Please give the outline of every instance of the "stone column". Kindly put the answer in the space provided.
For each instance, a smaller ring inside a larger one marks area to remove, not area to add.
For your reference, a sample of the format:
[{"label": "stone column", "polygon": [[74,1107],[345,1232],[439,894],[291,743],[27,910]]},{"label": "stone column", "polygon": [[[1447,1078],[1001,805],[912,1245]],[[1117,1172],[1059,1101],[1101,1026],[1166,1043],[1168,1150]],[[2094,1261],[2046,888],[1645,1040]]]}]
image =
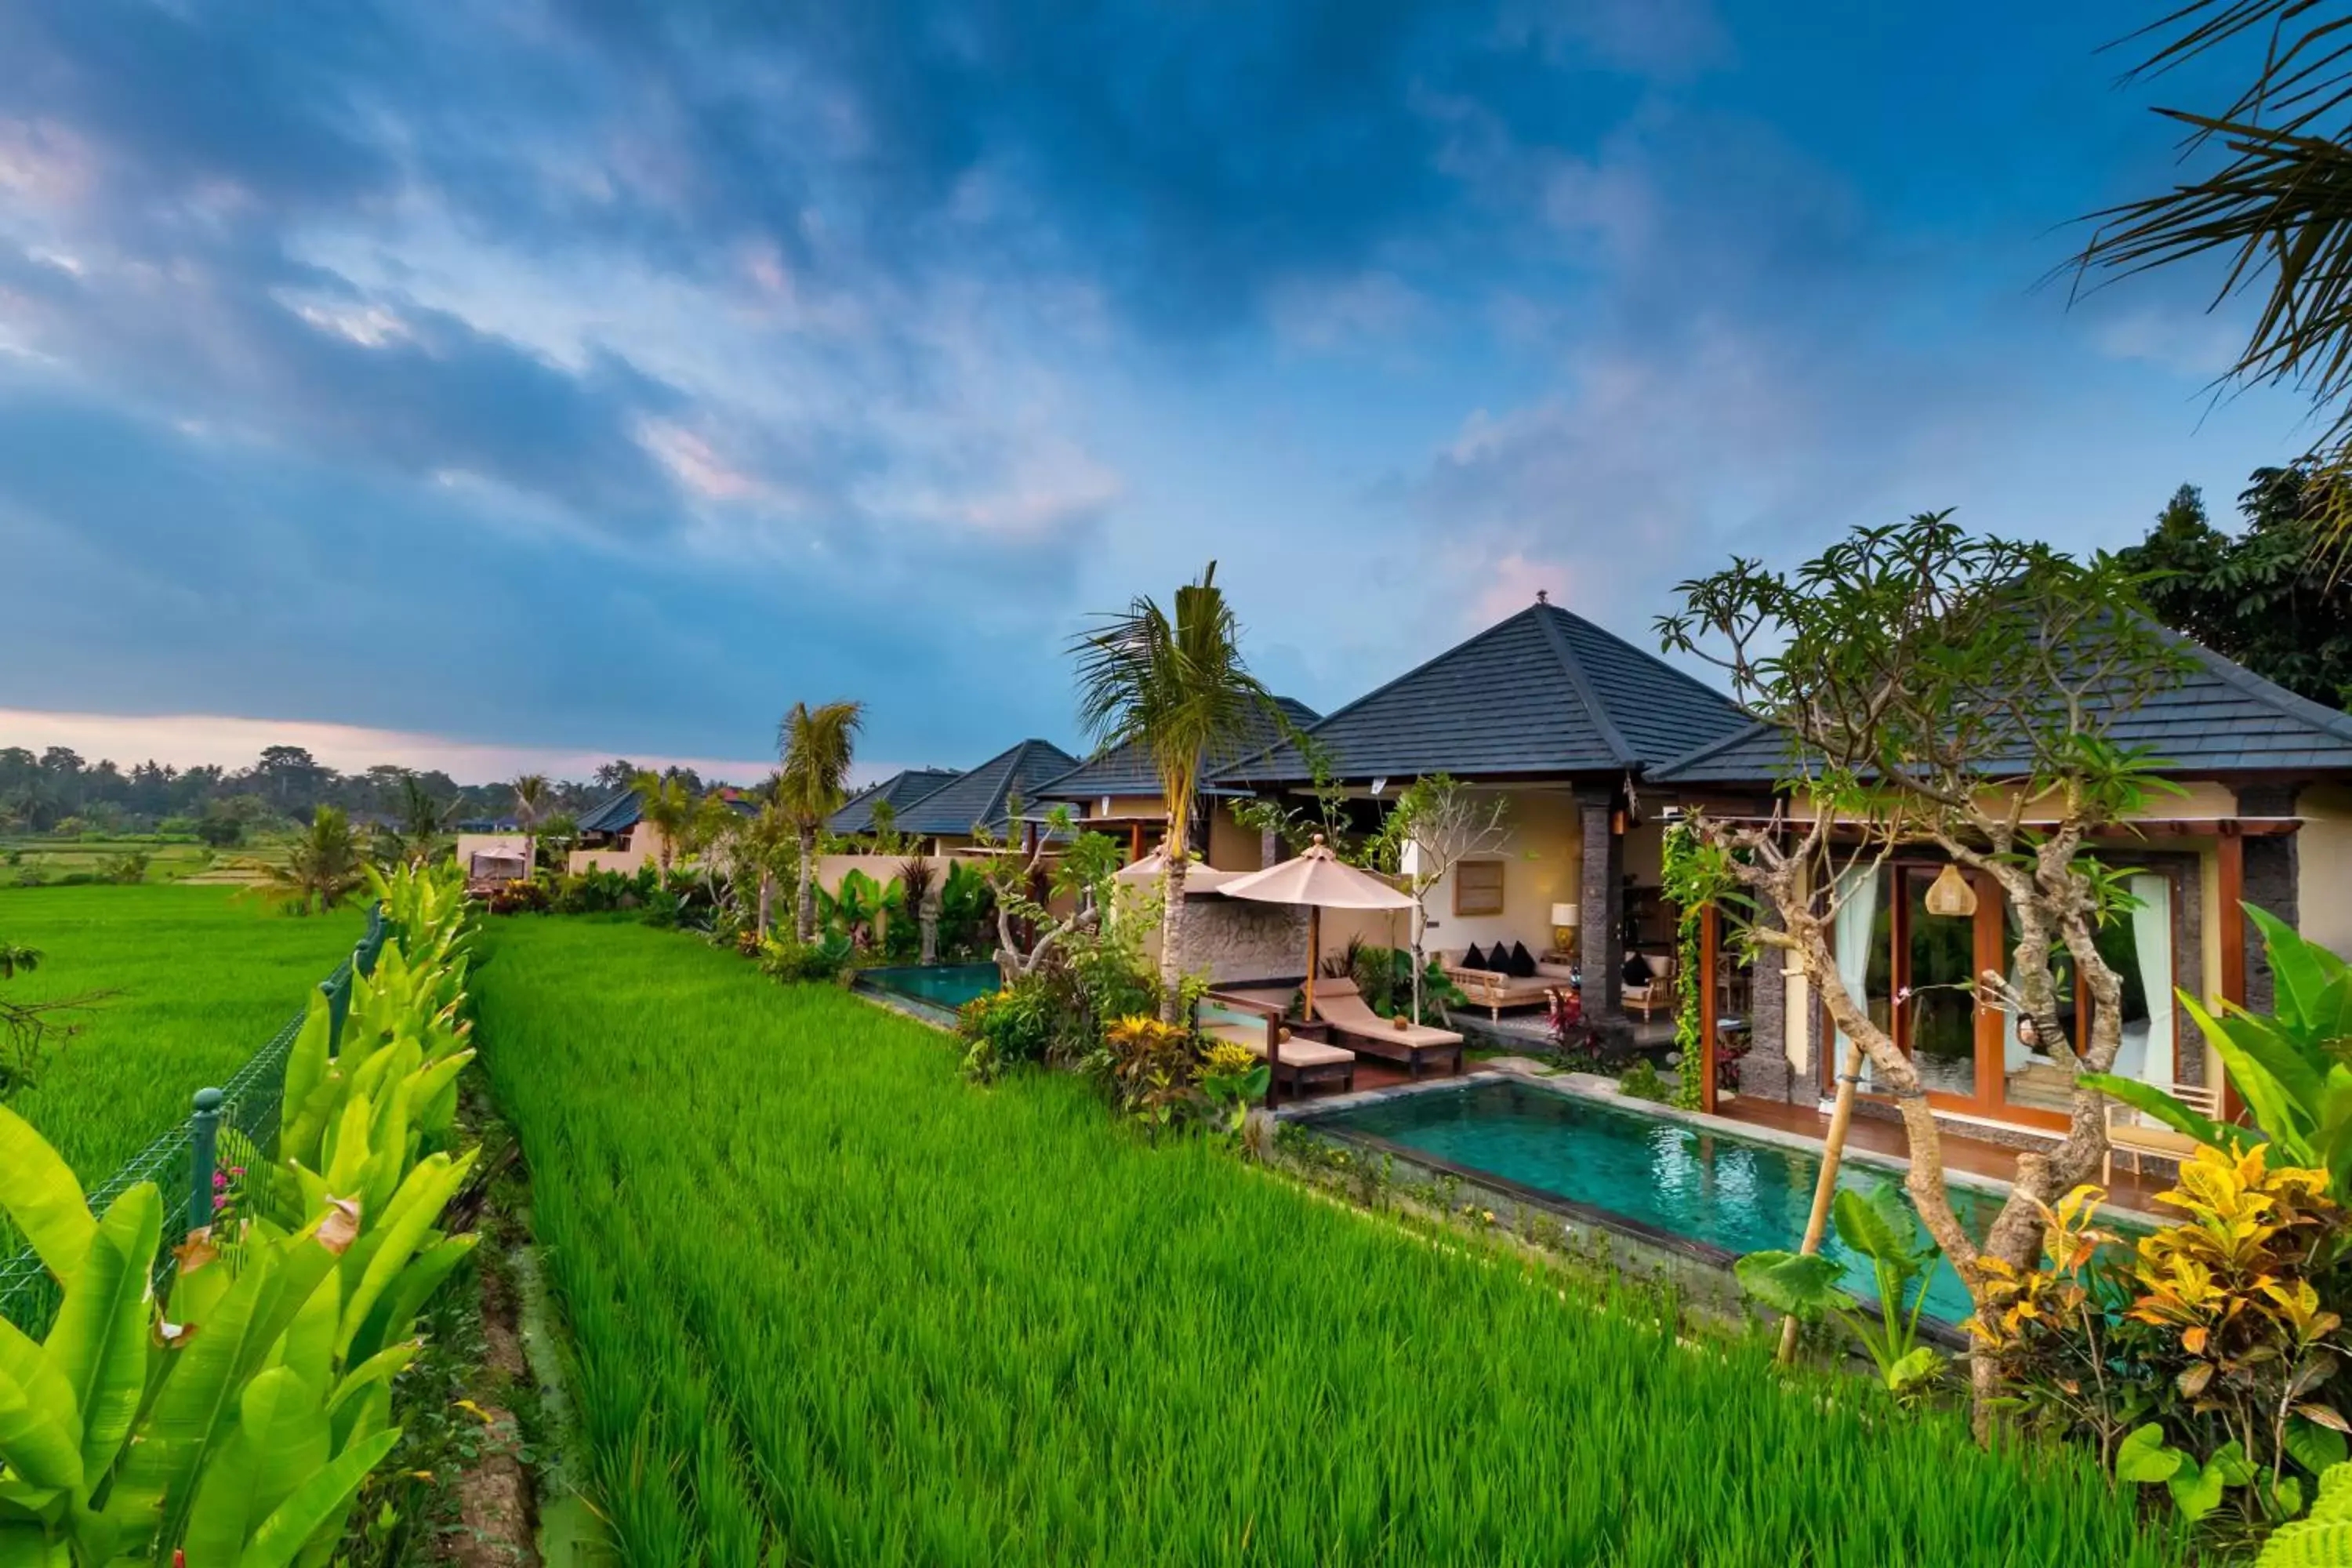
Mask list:
[{"label": "stone column", "polygon": [[[1740,1093],[1784,1102],[1794,1100],[1795,1071],[1788,1058],[1785,1025],[1789,984],[1783,972],[1789,956],[1777,948],[1760,947],[1750,971],[1749,1050],[1738,1064]],[[1761,912],[1759,923],[1770,928],[1780,925],[1779,910],[1768,908]]]},{"label": "stone column", "polygon": [[[2296,835],[2249,836],[2243,840],[2243,892],[2246,904],[2260,908],[2290,926],[2299,926],[2299,868]],[[2254,1012],[2268,1012],[2274,1006],[2274,981],[2259,929],[2251,920],[2244,922],[2246,1006]],[[2237,792],[2237,812],[2246,817],[2286,817],[2294,816],[2298,791],[2294,784],[2249,786]]]},{"label": "stone column", "polygon": [[1581,972],[1583,1013],[1587,1022],[1600,1027],[1622,1024],[1622,837],[1613,830],[1614,800],[1607,795],[1579,799],[1581,836],[1578,956]]},{"label": "stone column", "polygon": [[1277,863],[1280,858],[1280,846],[1278,835],[1273,827],[1265,827],[1261,830],[1259,845],[1260,854],[1260,870],[1270,868]]}]

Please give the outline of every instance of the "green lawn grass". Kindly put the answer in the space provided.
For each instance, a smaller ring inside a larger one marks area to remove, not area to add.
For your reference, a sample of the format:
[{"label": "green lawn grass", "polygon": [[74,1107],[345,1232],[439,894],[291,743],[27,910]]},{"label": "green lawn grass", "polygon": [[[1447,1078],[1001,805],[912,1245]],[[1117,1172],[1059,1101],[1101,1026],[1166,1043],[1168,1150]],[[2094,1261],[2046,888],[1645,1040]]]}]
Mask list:
[{"label": "green lawn grass", "polygon": [[102,1182],[125,1159],[188,1113],[194,1090],[225,1080],[306,1003],[307,992],[348,953],[364,926],[362,909],[349,906],[326,916],[291,917],[225,888],[156,886],[0,889],[0,941],[42,951],[39,969],[4,984],[10,997],[29,1000],[102,990],[119,993],[87,1016],[88,1026],[48,1061],[37,1085],[10,1102],[58,1147],[88,1186]]},{"label": "green lawn grass", "polygon": [[1760,1343],[1688,1343],[1483,1239],[1443,1246],[1319,1198],[1203,1143],[1144,1144],[1072,1079],[1028,1077],[981,1090],[960,1080],[954,1042],[827,986],[777,987],[734,956],[645,927],[520,919],[498,922],[476,985],[486,1067],[530,1165],[535,1227],[572,1331],[588,1468],[629,1561],[638,1564],[1418,1563],[1656,1565],[2159,1564],[2178,1558],[2076,1452],[1982,1453],[1954,1415],[1903,1416],[1860,1380],[1780,1379]]}]

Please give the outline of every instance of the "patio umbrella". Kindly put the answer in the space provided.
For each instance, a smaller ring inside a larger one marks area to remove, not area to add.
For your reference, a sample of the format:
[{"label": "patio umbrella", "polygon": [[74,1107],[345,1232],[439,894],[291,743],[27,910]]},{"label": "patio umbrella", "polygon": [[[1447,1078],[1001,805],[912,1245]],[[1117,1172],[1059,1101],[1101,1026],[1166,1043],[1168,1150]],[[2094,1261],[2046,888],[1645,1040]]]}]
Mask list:
[{"label": "patio umbrella", "polygon": [[1305,853],[1270,868],[1225,881],[1218,889],[1224,897],[1304,906],[1309,910],[1308,963],[1304,991],[1307,1012],[1312,1016],[1314,986],[1319,958],[1319,915],[1322,909],[1403,910],[1414,907],[1415,900],[1385,881],[1339,859],[1318,835]]},{"label": "patio umbrella", "polygon": [[[1158,886],[1168,868],[1164,845],[1113,874],[1114,880],[1121,884]],[[1220,891],[1238,877],[1255,874],[1221,870],[1209,867],[1196,854],[1187,859],[1185,880],[1186,893]]]}]

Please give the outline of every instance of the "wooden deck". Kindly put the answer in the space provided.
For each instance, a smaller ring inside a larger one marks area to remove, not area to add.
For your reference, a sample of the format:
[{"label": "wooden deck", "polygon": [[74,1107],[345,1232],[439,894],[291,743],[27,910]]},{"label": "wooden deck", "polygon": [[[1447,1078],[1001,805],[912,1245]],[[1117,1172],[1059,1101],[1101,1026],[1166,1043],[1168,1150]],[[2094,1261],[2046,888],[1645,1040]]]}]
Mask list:
[{"label": "wooden deck", "polygon": [[[1818,1142],[1826,1138],[1830,1117],[1811,1107],[1727,1095],[1718,1101],[1717,1114],[1729,1120],[1795,1134]],[[1947,1129],[1941,1141],[1946,1168],[2003,1181],[2014,1177],[2018,1149]],[[2152,1204],[2155,1194],[2173,1185],[2168,1174],[2133,1173],[2126,1160],[2116,1160],[2109,1201],[2116,1205],[2160,1215],[2167,1211]],[[1908,1158],[1908,1136],[1900,1123],[1857,1116],[1850,1124],[1848,1146],[1885,1155]]]}]

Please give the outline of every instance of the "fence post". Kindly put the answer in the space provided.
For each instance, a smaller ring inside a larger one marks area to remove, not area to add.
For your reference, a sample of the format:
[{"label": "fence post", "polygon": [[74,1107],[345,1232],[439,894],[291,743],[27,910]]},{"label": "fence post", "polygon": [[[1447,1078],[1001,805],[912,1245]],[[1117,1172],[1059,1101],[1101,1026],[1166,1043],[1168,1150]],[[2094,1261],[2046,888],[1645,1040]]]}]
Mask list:
[{"label": "fence post", "polygon": [[341,978],[341,984],[335,976],[320,981],[317,988],[325,997],[329,1005],[331,1018],[331,1048],[338,1048],[348,1013],[350,997],[350,983],[347,976]]},{"label": "fence post", "polygon": [[192,1185],[187,1214],[187,1226],[191,1231],[209,1226],[214,1217],[214,1183],[216,1162],[218,1124],[225,1096],[218,1088],[205,1088],[195,1092],[190,1122]]}]

